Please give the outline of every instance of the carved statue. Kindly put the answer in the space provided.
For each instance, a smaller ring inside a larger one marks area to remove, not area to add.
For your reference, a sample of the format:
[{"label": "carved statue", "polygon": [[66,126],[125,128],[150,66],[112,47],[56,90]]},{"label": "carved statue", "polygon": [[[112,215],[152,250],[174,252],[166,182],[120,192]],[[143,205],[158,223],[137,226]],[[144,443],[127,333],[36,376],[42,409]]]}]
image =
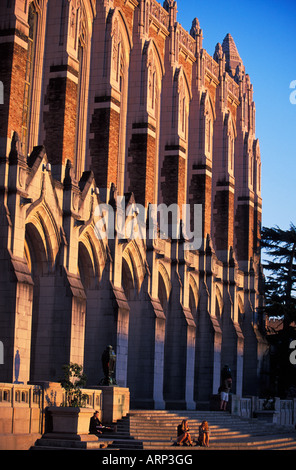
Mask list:
[{"label": "carved statue", "polygon": [[104,375],[104,378],[101,380],[100,385],[106,385],[108,386],[113,385],[117,385],[115,378],[112,377],[114,373],[115,369],[116,359],[116,355],[111,345],[108,345],[104,351],[101,358]]}]

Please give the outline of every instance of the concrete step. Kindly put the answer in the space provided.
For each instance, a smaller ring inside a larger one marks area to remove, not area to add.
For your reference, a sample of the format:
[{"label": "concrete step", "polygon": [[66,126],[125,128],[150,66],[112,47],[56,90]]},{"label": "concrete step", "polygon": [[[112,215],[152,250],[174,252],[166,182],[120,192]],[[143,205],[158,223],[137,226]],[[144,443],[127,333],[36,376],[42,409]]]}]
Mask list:
[{"label": "concrete step", "polygon": [[[127,418],[118,424],[118,430],[128,432],[143,443],[143,449],[148,450],[172,450],[173,442],[176,436],[176,430],[182,419],[188,419],[191,433],[194,439],[198,434],[198,429],[202,420],[206,419],[209,423],[211,433],[210,444],[212,449],[283,449],[296,449],[295,432],[294,427],[281,426],[272,423],[268,423],[255,419],[245,419],[222,412],[175,411],[157,410],[132,410]],[[199,447],[190,447],[191,450],[202,449]],[[188,447],[178,447],[178,450],[186,448]]]},{"label": "concrete step", "polygon": [[[247,419],[234,416],[227,413],[207,411],[203,412],[196,411],[138,410],[131,410],[128,416],[117,422],[117,433],[104,434],[98,441],[91,443],[70,444],[63,442],[57,443],[53,441],[49,443],[42,438],[35,445],[34,450],[53,449],[69,449],[102,450],[101,445],[110,450],[149,450],[170,451],[178,449],[178,452],[188,450],[188,446],[172,447],[176,437],[176,430],[182,419],[188,419],[191,434],[193,439],[197,439],[199,426],[202,420],[206,419],[210,426],[210,450],[272,450],[296,450],[295,427],[282,426],[255,419]],[[199,446],[193,446],[189,450],[208,450]]]},{"label": "concrete step", "polygon": [[81,435],[79,439],[64,439],[58,436],[51,436],[48,434],[46,434],[36,441],[34,445],[31,449],[38,450],[41,448],[45,448],[50,450],[54,449],[85,450],[98,449],[105,448],[112,444],[112,440],[104,437],[103,438],[99,438],[93,435]]},{"label": "concrete step", "polygon": [[106,448],[113,443],[109,440],[101,439],[96,441],[90,440],[92,441],[82,441],[65,439],[51,439],[41,438],[36,441],[34,447],[31,448],[31,450],[41,450],[45,449],[50,450],[86,450]]}]

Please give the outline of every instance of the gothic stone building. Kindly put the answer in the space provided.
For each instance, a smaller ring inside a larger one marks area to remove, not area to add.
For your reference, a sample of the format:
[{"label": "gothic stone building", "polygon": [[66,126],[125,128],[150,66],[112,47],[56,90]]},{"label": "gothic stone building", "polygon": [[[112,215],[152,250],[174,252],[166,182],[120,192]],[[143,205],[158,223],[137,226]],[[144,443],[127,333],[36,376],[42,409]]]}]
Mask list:
[{"label": "gothic stone building", "polygon": [[[233,374],[233,392],[241,396],[258,393],[266,346],[258,321],[257,309],[261,302],[260,234],[261,214],[260,177],[261,168],[259,143],[255,136],[255,110],[252,85],[230,33],[218,44],[212,57],[203,48],[203,38],[198,19],[194,18],[190,34],[177,21],[177,1],[165,0],[163,6],[155,0],[5,0],[0,6],[0,76],[4,92],[4,103],[0,105],[1,253],[0,339],[4,347],[4,364],[0,365],[1,382],[59,381],[63,364],[71,362],[83,364],[89,387],[97,385],[102,377],[101,356],[107,344],[112,345],[117,356],[116,377],[118,386],[129,387],[132,407],[194,408],[218,391],[222,366],[229,365]],[[188,206],[191,229],[195,207],[201,207],[200,244],[190,249],[185,235],[172,236],[172,216],[166,237],[153,220],[154,237],[148,231],[149,207],[180,207],[180,227],[184,227]],[[127,236],[118,230],[117,218],[135,225]],[[140,205],[144,210],[144,224],[137,219]],[[148,236],[134,236],[142,230],[147,230]]]}]

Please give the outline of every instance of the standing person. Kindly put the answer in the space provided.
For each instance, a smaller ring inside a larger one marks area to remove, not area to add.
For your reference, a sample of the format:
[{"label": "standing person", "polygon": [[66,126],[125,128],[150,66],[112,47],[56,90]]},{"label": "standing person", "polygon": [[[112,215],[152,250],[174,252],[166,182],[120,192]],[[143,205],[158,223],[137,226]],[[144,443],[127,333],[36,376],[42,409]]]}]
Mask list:
[{"label": "standing person", "polygon": [[229,393],[231,388],[232,382],[232,375],[230,367],[226,364],[223,368],[221,372],[221,386],[219,387],[220,399],[220,410],[225,411],[226,411],[227,405],[229,398]]},{"label": "standing person", "polygon": [[198,443],[200,446],[209,447],[209,436],[210,432],[208,422],[204,420],[201,424],[199,428],[199,432]]},{"label": "standing person", "polygon": [[229,398],[229,393],[231,389],[232,381],[233,380],[229,377],[224,379],[220,388],[220,410],[225,411],[226,411],[227,406]]},{"label": "standing person", "polygon": [[189,432],[188,421],[183,419],[180,425],[178,425],[177,432],[177,438],[176,445],[180,445],[183,444],[191,446],[193,445],[190,433]]}]

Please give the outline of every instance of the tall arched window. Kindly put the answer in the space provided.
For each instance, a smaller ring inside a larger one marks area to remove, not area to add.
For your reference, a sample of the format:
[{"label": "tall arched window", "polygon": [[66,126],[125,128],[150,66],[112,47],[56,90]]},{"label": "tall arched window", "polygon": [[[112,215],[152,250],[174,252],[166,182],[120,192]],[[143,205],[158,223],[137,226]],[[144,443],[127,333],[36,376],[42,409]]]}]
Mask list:
[{"label": "tall arched window", "polygon": [[31,105],[32,85],[33,73],[33,69],[35,50],[35,44],[37,24],[37,14],[36,9],[33,2],[31,2],[29,7],[28,16],[29,31],[28,40],[28,46],[26,60],[26,71],[25,75],[24,96],[22,119],[22,131],[21,140],[23,153],[26,154],[28,153],[28,136],[30,119]]},{"label": "tall arched window", "polygon": [[186,138],[187,124],[187,102],[185,88],[183,77],[180,78],[179,87],[179,133],[185,140]]},{"label": "tall arched window", "polygon": [[129,44],[128,39],[124,25],[119,15],[115,14],[112,26],[111,36],[112,40],[111,47],[111,73],[110,82],[112,89],[112,94],[115,98],[118,104],[119,119],[118,142],[117,180],[116,185],[119,193],[123,191],[124,183],[124,171],[125,149],[126,130],[127,110],[128,71],[129,55]]},{"label": "tall arched window", "polygon": [[249,170],[250,174],[249,182],[251,187],[253,188],[254,186],[254,157],[252,152],[250,155],[250,166]]},{"label": "tall arched window", "polygon": [[[189,97],[188,90],[185,77],[181,68],[176,73],[177,86],[175,90],[175,97],[176,109],[177,113],[176,114],[178,134],[180,138],[182,138],[185,142],[187,139],[188,124],[189,108]],[[173,115],[173,126],[174,128],[175,117]]]},{"label": "tall arched window", "polygon": [[122,40],[122,36],[117,18],[114,21],[112,33],[112,58],[111,77],[113,80],[113,84],[116,85],[119,92],[122,85],[122,70],[123,66],[122,63],[123,59]]},{"label": "tall arched window", "polygon": [[87,25],[87,16],[82,4],[77,13],[77,19],[78,23],[77,28],[77,46],[74,48],[77,49],[78,73],[77,96],[76,128],[75,155],[75,164],[76,178],[79,180],[85,168],[85,154],[86,150],[85,146],[86,124],[88,92],[89,67],[90,57],[90,34]]},{"label": "tall arched window", "polygon": [[226,168],[229,174],[234,175],[234,166],[235,140],[236,136],[235,129],[232,118],[230,112],[225,116],[224,140],[225,139],[224,149],[224,153],[223,164]]},{"label": "tall arched window", "polygon": [[228,147],[229,159],[229,164],[230,170],[233,174],[234,168],[234,136],[232,132],[230,130],[228,143],[229,149]]},{"label": "tall arched window", "polygon": [[212,153],[213,127],[213,122],[212,117],[209,111],[206,112],[205,121],[205,153],[207,157],[211,159],[212,157]]},{"label": "tall arched window", "polygon": [[148,79],[147,83],[148,89],[147,95],[148,97],[147,101],[148,109],[152,114],[153,115],[155,115],[155,111],[156,89],[157,83],[156,72],[156,68],[153,54],[151,50],[150,49],[148,60]]}]

